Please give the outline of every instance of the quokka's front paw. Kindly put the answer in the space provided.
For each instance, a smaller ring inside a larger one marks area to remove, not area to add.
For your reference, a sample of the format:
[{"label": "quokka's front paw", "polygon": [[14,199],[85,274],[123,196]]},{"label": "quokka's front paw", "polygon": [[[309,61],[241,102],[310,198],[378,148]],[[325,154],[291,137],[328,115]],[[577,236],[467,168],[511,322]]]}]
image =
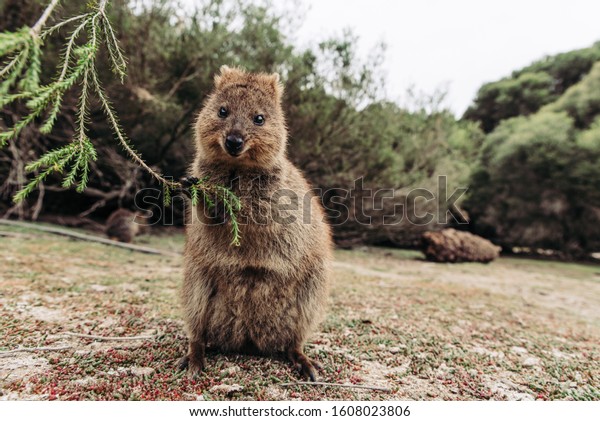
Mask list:
[{"label": "quokka's front paw", "polygon": [[197,184],[199,181],[200,180],[196,177],[192,176],[188,176],[180,179],[180,181],[183,187],[188,188],[193,185]]}]

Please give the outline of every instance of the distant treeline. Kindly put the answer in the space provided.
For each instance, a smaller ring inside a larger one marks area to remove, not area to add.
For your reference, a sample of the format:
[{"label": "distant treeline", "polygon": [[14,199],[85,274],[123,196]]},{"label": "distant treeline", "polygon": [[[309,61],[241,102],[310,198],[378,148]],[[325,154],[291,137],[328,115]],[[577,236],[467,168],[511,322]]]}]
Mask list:
[{"label": "distant treeline", "polygon": [[[600,63],[600,45],[544,59],[498,82],[483,85],[474,103],[460,120],[442,107],[437,97],[419,99],[409,111],[381,98],[380,62],[384,50],[376,50],[368,61],[357,57],[354,37],[350,34],[323,41],[310,49],[296,49],[286,29],[298,24],[294,13],[277,12],[250,2],[200,1],[192,14],[172,1],[139,2],[134,8],[129,1],[111,0],[110,16],[128,60],[128,77],[123,85],[111,75],[108,64],[102,76],[125,131],[146,160],[155,168],[177,179],[185,174],[193,154],[193,120],[212,84],[212,77],[222,64],[241,66],[252,71],[278,71],[286,84],[285,106],[290,130],[289,156],[321,191],[338,242],[416,246],[423,231],[471,220],[469,227],[506,247],[519,246],[552,248],[576,255],[600,249],[600,120]],[[43,202],[35,194],[21,207],[15,207],[9,199],[23,182],[23,165],[47,150],[64,144],[73,134],[77,92],[69,93],[54,133],[42,136],[35,128],[23,132],[18,141],[0,151],[0,212],[27,218],[45,214],[84,215],[101,220],[118,206],[132,207],[136,191],[153,185],[151,178],[112,146],[110,130],[98,106],[90,116],[90,138],[98,147],[99,157],[91,174],[89,188],[82,194],[60,188],[60,180],[50,178],[43,184]],[[0,30],[12,30],[34,23],[43,9],[45,0],[4,0],[0,5]],[[43,65],[46,81],[54,75],[66,33],[57,33],[46,41]],[[2,109],[0,123],[10,127],[24,112],[23,103]],[[87,7],[85,2],[65,2],[56,15],[63,18],[79,14]],[[470,186],[470,190],[455,202],[447,200],[456,188]],[[181,222],[180,202],[175,201],[176,222]]]}]

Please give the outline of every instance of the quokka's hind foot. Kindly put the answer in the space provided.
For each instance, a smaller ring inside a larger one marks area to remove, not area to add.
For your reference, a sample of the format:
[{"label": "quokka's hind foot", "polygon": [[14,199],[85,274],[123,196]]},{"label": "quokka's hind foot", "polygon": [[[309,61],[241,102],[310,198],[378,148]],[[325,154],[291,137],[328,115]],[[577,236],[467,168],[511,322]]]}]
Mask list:
[{"label": "quokka's hind foot", "polygon": [[188,378],[193,379],[197,378],[201,375],[204,368],[204,362],[195,361],[191,359],[188,361],[187,374]]},{"label": "quokka's hind foot", "polygon": [[187,369],[187,374],[189,378],[193,378],[198,377],[201,373],[205,366],[205,345],[201,342],[191,342],[190,345],[188,354],[181,358],[178,363],[178,367],[181,371]]},{"label": "quokka's hind foot", "polygon": [[189,357],[190,356],[186,355],[180,359],[177,364],[177,368],[181,371],[185,370],[188,368],[189,362]]},{"label": "quokka's hind foot", "polygon": [[177,364],[177,368],[182,371],[187,369],[187,376],[192,379],[200,376],[204,368],[204,361],[195,360],[186,355],[179,360]]},{"label": "quokka's hind foot", "polygon": [[292,349],[288,351],[288,357],[296,369],[298,370],[302,377],[306,378],[313,382],[317,381],[317,371],[322,371],[322,366],[317,362],[308,358],[300,349]]}]

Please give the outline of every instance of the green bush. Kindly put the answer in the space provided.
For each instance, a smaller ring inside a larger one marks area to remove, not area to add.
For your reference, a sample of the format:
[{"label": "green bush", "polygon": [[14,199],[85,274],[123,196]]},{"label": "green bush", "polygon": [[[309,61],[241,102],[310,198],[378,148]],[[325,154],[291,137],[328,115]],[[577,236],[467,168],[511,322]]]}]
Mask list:
[{"label": "green bush", "polygon": [[589,126],[600,113],[600,60],[593,67],[591,71],[577,84],[569,88],[558,100],[553,103],[548,105],[546,109],[550,111],[566,111],[574,120],[576,128],[585,128]]},{"label": "green bush", "polygon": [[600,41],[591,47],[547,57],[513,73],[511,76],[495,82],[484,84],[478,92],[474,102],[463,115],[465,119],[479,122],[486,133],[490,132],[503,120],[513,117],[533,114],[543,106],[556,100],[572,86],[578,84],[591,70],[595,62],[600,61]]},{"label": "green bush", "polygon": [[574,130],[572,118],[563,112],[558,113],[545,111],[529,117],[519,117],[503,121],[487,138],[482,149],[478,166],[472,174],[469,195],[465,205],[474,222],[473,227],[475,231],[492,239],[505,247],[519,246],[560,250],[576,257],[600,249],[600,147],[598,125],[580,135]]}]

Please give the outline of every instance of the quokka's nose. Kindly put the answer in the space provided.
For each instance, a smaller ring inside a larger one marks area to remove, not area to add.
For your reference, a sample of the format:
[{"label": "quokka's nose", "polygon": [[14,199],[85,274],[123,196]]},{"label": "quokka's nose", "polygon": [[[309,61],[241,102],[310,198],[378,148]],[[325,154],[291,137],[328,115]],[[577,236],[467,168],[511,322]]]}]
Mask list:
[{"label": "quokka's nose", "polygon": [[225,146],[230,155],[237,155],[242,150],[244,143],[243,139],[240,135],[236,134],[230,134],[226,136],[225,142]]}]

